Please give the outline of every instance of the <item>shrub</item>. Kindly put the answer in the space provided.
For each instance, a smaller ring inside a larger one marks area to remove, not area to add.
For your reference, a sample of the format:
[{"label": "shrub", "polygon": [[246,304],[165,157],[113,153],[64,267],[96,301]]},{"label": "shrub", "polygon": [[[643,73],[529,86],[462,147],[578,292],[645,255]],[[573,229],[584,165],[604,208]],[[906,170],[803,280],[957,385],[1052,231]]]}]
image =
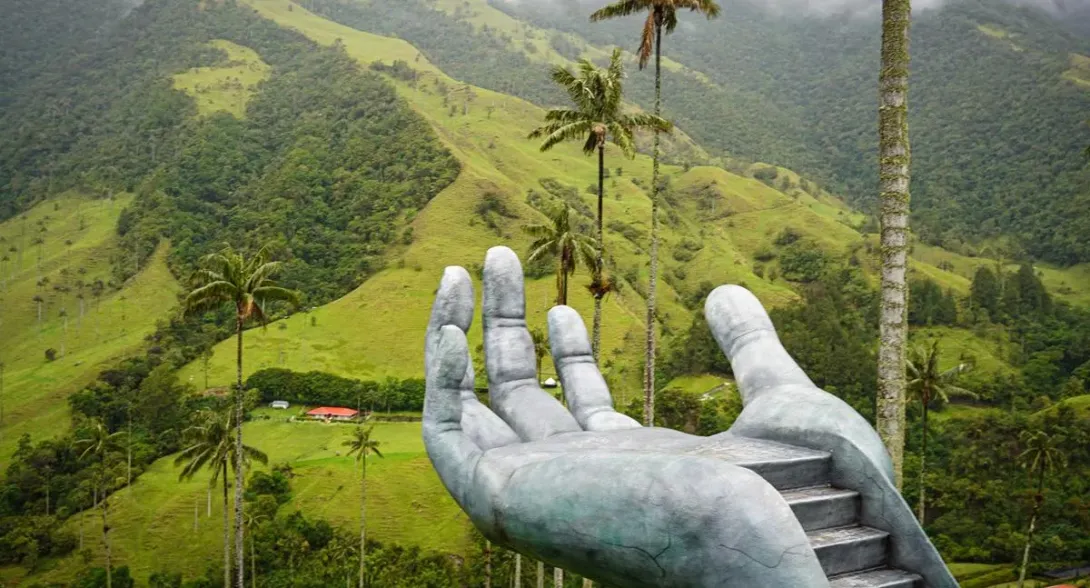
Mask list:
[{"label": "shrub", "polygon": [[411,411],[422,411],[424,396],[424,379],[409,379],[401,380],[390,378],[382,382],[364,381],[346,378],[320,371],[300,372],[279,368],[267,368],[254,373],[245,382],[247,388],[259,390],[261,402],[267,403],[273,400],[285,400],[299,404],[316,404],[354,407],[360,404],[386,410]]},{"label": "shrub", "polygon": [[776,179],[778,175],[778,169],[771,166],[761,166],[754,170],[753,175],[754,178],[766,183],[770,182]]},{"label": "shrub", "polygon": [[52,348],[47,348],[44,353],[46,360],[50,362],[55,361],[57,354],[56,349]]},{"label": "shrub", "polygon": [[801,233],[792,227],[786,227],[777,237],[774,243],[778,246],[787,246],[795,243],[800,240],[802,236]]},{"label": "shrub", "polygon": [[791,281],[802,282],[813,282],[821,276],[827,261],[825,254],[814,246],[798,243],[785,249],[780,258],[780,267],[784,278]]},{"label": "shrub", "polygon": [[627,240],[639,247],[642,247],[641,240],[644,236],[642,232],[628,224],[618,220],[612,220],[607,225],[609,229],[622,235]]},{"label": "shrub", "polygon": [[754,252],[754,260],[761,262],[767,262],[772,260],[776,258],[777,254],[772,248],[768,247],[763,247]]}]

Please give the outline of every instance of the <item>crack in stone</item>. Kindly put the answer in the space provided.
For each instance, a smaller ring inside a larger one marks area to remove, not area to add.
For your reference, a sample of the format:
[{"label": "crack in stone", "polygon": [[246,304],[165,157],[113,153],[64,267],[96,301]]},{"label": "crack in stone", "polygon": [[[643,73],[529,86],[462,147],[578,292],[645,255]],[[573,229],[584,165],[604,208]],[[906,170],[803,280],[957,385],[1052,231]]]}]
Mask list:
[{"label": "crack in stone", "polygon": [[757,563],[767,569],[775,569],[779,567],[787,554],[798,548],[809,544],[796,544],[785,549],[780,555],[775,564],[769,565],[754,557],[743,550],[738,548],[728,546],[724,544],[719,544],[719,546],[725,549],[736,552]]},{"label": "crack in stone", "polygon": [[584,537],[589,537],[604,544],[609,546],[635,550],[647,556],[656,566],[659,570],[659,578],[665,578],[667,574],[666,570],[662,566],[657,560],[670,549],[672,545],[672,537],[667,534],[667,545],[660,551],[656,554],[652,555],[652,553],[641,547],[610,542],[589,534],[581,532],[569,526],[569,532]]}]

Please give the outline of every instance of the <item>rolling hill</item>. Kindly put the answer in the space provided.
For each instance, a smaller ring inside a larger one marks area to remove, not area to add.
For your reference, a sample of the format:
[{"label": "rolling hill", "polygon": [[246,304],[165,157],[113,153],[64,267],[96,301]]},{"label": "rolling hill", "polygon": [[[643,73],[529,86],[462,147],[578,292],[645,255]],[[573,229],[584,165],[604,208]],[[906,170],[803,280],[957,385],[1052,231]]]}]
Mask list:
[{"label": "rolling hill", "polygon": [[[0,330],[0,357],[4,363],[3,386],[3,421],[0,428],[0,464],[6,464],[21,435],[28,434],[35,438],[60,434],[67,428],[67,395],[93,380],[101,370],[129,354],[137,353],[145,344],[144,338],[155,329],[156,321],[174,311],[179,286],[166,265],[167,243],[160,248],[141,272],[121,285],[114,285],[112,262],[118,252],[117,221],[124,207],[133,201],[130,195],[96,201],[75,195],[64,195],[38,206],[19,217],[0,224],[0,234],[8,260],[0,272]],[[54,349],[56,358],[50,362],[45,354]]]},{"label": "rolling hill", "polygon": [[[594,197],[586,189],[596,176],[596,165],[572,144],[544,154],[526,136],[544,116],[541,106],[473,79],[483,73],[466,64],[448,66],[441,44],[424,51],[409,40],[349,27],[345,11],[335,22],[321,15],[322,1],[242,0],[261,18],[300,35],[299,41],[337,49],[382,79],[453,155],[459,175],[417,210],[391,216],[397,239],[381,252],[382,268],[339,299],[246,333],[245,373],[268,367],[326,371],[363,380],[422,375],[422,338],[438,277],[446,265],[465,265],[477,277],[487,248],[501,243],[524,253],[530,241],[521,226],[542,220],[542,202],[565,200],[581,211],[580,222],[589,223]],[[0,226],[0,236],[22,240],[44,220],[48,236],[42,248],[44,318],[39,328],[33,297],[39,290],[34,246],[19,245],[25,256],[16,270],[3,270],[0,357],[7,361],[0,459],[10,454],[18,434],[43,430],[66,410],[63,398],[116,359],[137,352],[156,321],[174,311],[179,285],[167,267],[168,245],[162,243],[139,273],[76,320],[74,295],[51,289],[76,275],[108,281],[119,246],[118,221],[130,195],[112,201],[59,196]],[[660,328],[667,341],[690,328],[706,283],[744,283],[770,308],[798,302],[803,280],[786,280],[784,234],[834,261],[855,257],[873,279],[875,236],[866,232],[866,216],[812,178],[782,167],[706,155],[697,125],[682,125],[701,145],[681,133],[675,138],[664,210]],[[646,272],[649,160],[643,153],[630,162],[612,148],[607,153],[606,241],[610,267],[622,286],[605,304],[603,369],[621,403],[639,392]],[[170,458],[163,458],[114,499],[116,553],[142,578],[160,569],[198,573],[218,549],[217,500],[207,518],[204,479],[179,484]],[[382,423],[375,430],[389,456],[375,463],[369,531],[378,539],[420,545],[426,549],[457,552],[467,545],[465,520],[439,484],[423,453],[417,424]],[[261,410],[246,430],[247,440],[295,469],[294,496],[289,506],[344,525],[357,525],[355,472],[339,447],[345,429],[335,426],[284,422],[282,413]],[[228,62],[161,72],[162,80],[193,105],[189,120],[228,115],[241,120],[286,65],[242,35],[199,43],[228,53]],[[538,72],[579,55],[601,57],[605,48],[574,33],[563,33],[576,52],[555,39],[559,29],[536,28],[482,2],[440,2],[433,6],[482,34],[498,36]],[[962,295],[978,267],[995,265],[995,260],[918,243],[913,250],[912,271]],[[919,336],[943,336],[950,358],[971,352],[984,372],[1008,370],[1002,338],[960,329],[920,329]],[[1036,267],[1056,298],[1084,305],[1090,302],[1090,265]],[[543,327],[554,293],[549,268],[534,268],[527,292],[530,326]],[[85,563],[76,555],[44,563],[27,579],[23,569],[4,568],[3,578],[68,582]],[[207,375],[210,388],[228,384],[235,374],[233,341],[218,344]],[[695,374],[676,383],[697,393],[717,386],[723,377]],[[571,304],[588,318],[593,303],[577,273]],[[203,367],[195,363],[181,370],[181,380],[203,388]],[[680,60],[668,63],[675,75],[699,78],[705,75]],[[61,347],[65,356],[46,363],[43,350]],[[69,529],[84,523],[87,537],[95,537],[91,521],[70,520]],[[480,342],[479,319],[470,335],[472,347]],[[95,539],[91,539],[92,562],[102,557]],[[59,308],[68,308],[68,340]]]}]

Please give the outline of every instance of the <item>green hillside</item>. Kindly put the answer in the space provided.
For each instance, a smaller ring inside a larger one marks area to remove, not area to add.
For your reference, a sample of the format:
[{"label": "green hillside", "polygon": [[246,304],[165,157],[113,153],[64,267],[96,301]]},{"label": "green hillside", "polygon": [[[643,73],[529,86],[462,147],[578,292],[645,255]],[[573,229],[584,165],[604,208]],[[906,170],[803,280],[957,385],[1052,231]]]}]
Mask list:
[{"label": "green hillside", "polygon": [[[222,551],[222,497],[218,488],[213,493],[209,515],[207,478],[203,476],[181,483],[171,459],[163,459],[143,474],[133,487],[119,492],[111,508],[114,519],[114,557],[128,564],[137,578],[145,578],[156,570],[203,571],[206,563]],[[419,423],[385,423],[376,425],[375,436],[380,442],[384,457],[369,463],[368,534],[376,540],[419,546],[424,549],[460,553],[466,548],[469,527],[464,516],[443,488],[424,452]],[[310,516],[320,516],[336,524],[359,527],[359,467],[341,445],[351,426],[286,421],[288,411],[265,410],[257,411],[257,419],[245,427],[247,443],[263,449],[271,455],[271,464],[289,464],[293,470],[293,497],[284,510],[298,509]],[[44,582],[70,582],[86,564],[79,556],[59,561],[32,579]],[[98,565],[102,565],[100,522],[89,512],[82,521],[84,540]],[[78,534],[79,518],[69,522],[69,530]],[[16,570],[8,570],[9,578],[15,579]]]},{"label": "green hillside", "polygon": [[[592,221],[597,164],[572,144],[543,154],[526,136],[541,120],[555,90],[541,82],[549,65],[606,55],[607,44],[561,23],[529,25],[481,0],[399,4],[241,0],[242,10],[229,3],[154,4],[136,13],[150,29],[164,34],[180,22],[194,24],[169,41],[181,57],[136,69],[145,87],[156,87],[165,120],[180,117],[150,155],[137,125],[68,146],[65,179],[102,194],[112,179],[94,175],[96,148],[122,136],[141,161],[120,174],[136,194],[106,200],[60,195],[0,224],[0,238],[19,253],[0,268],[0,359],[5,362],[0,466],[11,456],[19,435],[30,432],[36,440],[68,432],[68,397],[124,357],[139,356],[158,320],[177,315],[178,276],[225,238],[245,247],[271,239],[276,253],[288,259],[286,281],[318,303],[245,334],[245,375],[269,367],[321,371],[364,380],[422,377],[421,345],[435,287],[445,265],[465,265],[478,281],[486,249],[503,243],[523,254],[531,242],[521,227],[541,221],[544,204],[561,199],[575,206],[584,227]],[[802,362],[871,348],[844,315],[861,321],[874,309],[863,290],[876,285],[877,238],[867,216],[845,203],[831,187],[854,186],[851,179],[826,180],[802,141],[766,160],[797,163],[813,175],[759,162],[758,151],[740,152],[707,136],[727,119],[716,117],[709,128],[688,117],[669,142],[663,209],[659,326],[666,356],[694,343],[704,293],[722,283],[745,284],[771,309],[797,309],[790,340],[809,349]],[[999,299],[1005,314],[982,318],[966,299],[979,269],[1001,269],[1008,289],[1042,283],[1055,300],[1090,307],[1090,265],[1033,265],[1029,282],[1015,282],[1022,264],[990,260],[986,244],[947,239],[948,249],[918,241],[912,249],[911,279],[933,281],[962,318],[914,326],[913,341],[942,340],[944,369],[971,359],[973,383],[998,403],[1015,394],[1048,398],[1080,372],[1063,314],[1050,318],[1058,343],[1017,321],[1024,298]],[[114,556],[129,565],[140,583],[161,569],[197,575],[218,557],[221,528],[217,495],[207,516],[205,476],[180,484],[171,457],[162,457],[112,498]],[[609,147],[605,205],[607,265],[621,287],[605,301],[602,367],[620,405],[640,395],[651,162],[644,153],[629,161]],[[423,451],[418,423],[380,423],[375,430],[386,457],[370,466],[369,531],[377,540],[466,555],[469,526],[437,479]],[[350,528],[358,524],[358,476],[340,444],[349,427],[285,421],[285,413],[260,408],[245,428],[246,441],[294,469],[293,499],[285,507]],[[1024,422],[1002,410],[955,405],[937,413],[937,441],[964,450],[985,437],[961,438],[960,420],[1009,419],[993,429],[1014,438]],[[177,374],[197,391],[228,386],[235,377],[234,340],[220,340],[208,365],[193,360]],[[89,564],[76,552],[34,567],[0,567],[0,579],[67,583]],[[527,284],[528,322],[542,329],[555,295],[551,268],[534,266]],[[672,80],[697,80],[717,100],[737,91],[682,51],[666,64]],[[719,389],[729,378],[710,369],[680,374],[668,385],[696,395]],[[104,564],[96,523],[88,513],[63,525],[74,534],[82,523],[90,562]],[[940,521],[946,551],[974,543],[967,525]],[[570,302],[589,321],[593,304],[582,269],[575,277]],[[1009,532],[993,551],[956,551],[972,561],[1012,561]],[[79,313],[77,281],[122,282],[96,299],[84,285],[85,312]],[[858,276],[841,300],[829,301],[829,273]],[[7,189],[21,182],[14,156],[0,161]],[[21,136],[12,149],[42,166],[32,140]],[[645,102],[646,76],[632,72],[634,107]],[[1085,415],[1085,394],[1057,402]],[[165,434],[157,440],[157,457],[177,449]],[[480,61],[458,59],[465,48],[482,48]],[[809,330],[826,329],[840,338],[816,340]],[[524,88],[511,80],[519,67],[528,71]],[[471,349],[481,342],[479,319],[470,335]],[[1002,40],[992,25],[979,29],[989,40]],[[765,127],[749,127],[739,137],[762,133]],[[1004,497],[1024,491],[1010,482]],[[43,296],[40,324],[34,295]],[[768,142],[796,140],[779,134]]]},{"label": "green hillside", "polygon": [[[8,260],[0,270],[0,330],[0,361],[4,361],[3,394],[4,417],[0,429],[0,465],[8,461],[19,437],[27,432],[36,438],[64,433],[68,414],[67,396],[92,380],[106,365],[138,351],[144,344],[144,338],[154,330],[157,321],[173,312],[179,287],[166,266],[167,245],[153,255],[149,264],[136,276],[117,287],[113,283],[112,260],[117,254],[116,224],[122,209],[133,201],[130,195],[96,201],[71,194],[42,203],[19,217],[0,224],[0,234]],[[45,355],[47,349],[56,350],[56,359],[50,362]],[[40,324],[35,296],[42,298]],[[40,236],[41,246],[33,244]]]}]

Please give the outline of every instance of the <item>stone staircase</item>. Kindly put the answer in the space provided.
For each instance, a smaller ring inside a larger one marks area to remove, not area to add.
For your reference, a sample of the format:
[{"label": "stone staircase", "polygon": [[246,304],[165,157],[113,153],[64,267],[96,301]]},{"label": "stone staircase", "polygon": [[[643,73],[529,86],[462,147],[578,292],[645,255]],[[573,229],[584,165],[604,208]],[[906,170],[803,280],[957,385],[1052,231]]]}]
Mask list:
[{"label": "stone staircase", "polygon": [[756,472],[781,492],[802,526],[833,588],[925,588],[921,576],[888,566],[889,533],[860,524],[861,498],[856,491],[830,486],[830,453],[765,441],[737,437],[716,448],[716,453],[726,460]]}]

